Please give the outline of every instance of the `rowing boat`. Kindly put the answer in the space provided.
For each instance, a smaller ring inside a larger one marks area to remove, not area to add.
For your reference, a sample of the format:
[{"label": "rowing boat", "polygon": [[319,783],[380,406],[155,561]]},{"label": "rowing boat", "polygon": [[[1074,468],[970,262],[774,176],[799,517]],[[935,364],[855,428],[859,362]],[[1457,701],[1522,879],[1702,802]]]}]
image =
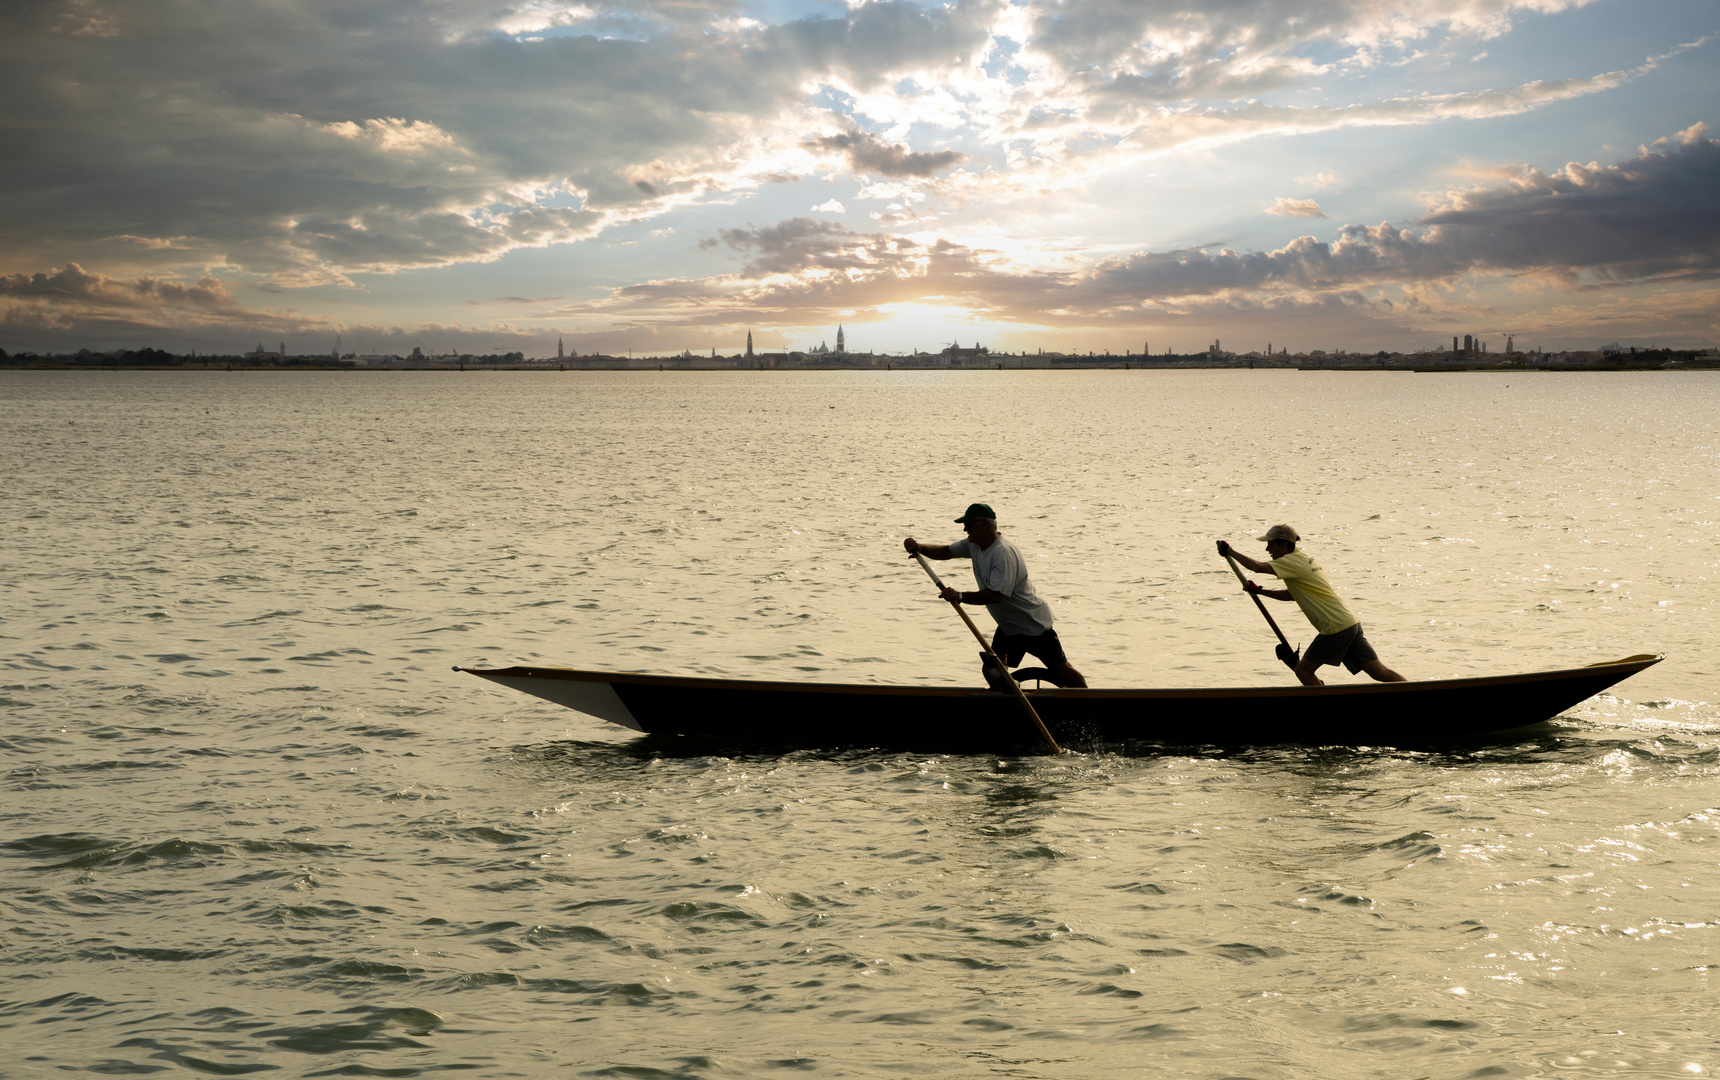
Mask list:
[{"label": "rowing boat", "polygon": [[[1059,742],[1083,747],[1146,742],[1167,745],[1440,745],[1545,721],[1663,659],[1656,654],[1576,668],[1523,674],[1396,683],[1184,689],[1036,689],[1028,696]],[[736,747],[871,746],[905,749],[1011,751],[1027,749],[1038,740],[1011,694],[973,688],[759,681],[533,667],[457,669],[654,737]]]}]

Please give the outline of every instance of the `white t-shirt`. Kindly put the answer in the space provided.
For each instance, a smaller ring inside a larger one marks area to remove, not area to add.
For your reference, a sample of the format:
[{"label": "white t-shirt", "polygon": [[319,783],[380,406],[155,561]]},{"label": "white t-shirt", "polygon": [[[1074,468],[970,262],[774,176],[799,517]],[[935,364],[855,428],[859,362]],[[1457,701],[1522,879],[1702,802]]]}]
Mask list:
[{"label": "white t-shirt", "polygon": [[1016,547],[1001,535],[989,547],[982,550],[965,537],[953,541],[949,546],[952,557],[970,557],[975,580],[979,587],[991,589],[1006,598],[1002,601],[984,606],[1005,633],[1036,636],[1053,627],[1051,607],[1037,595],[1029,579],[1024,559]]}]

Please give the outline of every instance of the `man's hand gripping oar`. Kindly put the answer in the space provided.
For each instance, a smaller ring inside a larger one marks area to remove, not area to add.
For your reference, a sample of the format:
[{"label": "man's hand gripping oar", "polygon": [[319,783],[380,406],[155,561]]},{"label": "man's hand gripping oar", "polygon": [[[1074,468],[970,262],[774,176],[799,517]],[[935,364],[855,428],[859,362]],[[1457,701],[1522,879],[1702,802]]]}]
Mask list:
[{"label": "man's hand gripping oar", "polygon": [[[1007,667],[958,601],[948,601],[956,611],[981,645],[986,655],[997,667],[1034,723],[1053,754],[1060,755],[1064,752],[1052,735],[1018,683],[1014,680]],[[941,595],[947,588],[922,554],[914,551],[913,555],[938,589]]]},{"label": "man's hand gripping oar", "polygon": [[1297,668],[1300,659],[1298,650],[1292,648],[1259,597],[1259,586],[1251,587],[1251,583],[1243,574],[1236,562],[1227,541],[1220,540],[1218,544],[1219,553],[1224,557],[1237,577],[1245,592],[1250,596],[1280,642],[1275,651],[1276,655],[1293,671]]}]

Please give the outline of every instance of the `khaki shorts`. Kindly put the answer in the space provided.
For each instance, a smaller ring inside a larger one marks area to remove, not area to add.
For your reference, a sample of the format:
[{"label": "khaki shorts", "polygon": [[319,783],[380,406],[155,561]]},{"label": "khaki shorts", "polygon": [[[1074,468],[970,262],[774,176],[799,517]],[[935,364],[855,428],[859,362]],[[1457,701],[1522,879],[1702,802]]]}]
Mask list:
[{"label": "khaki shorts", "polygon": [[1314,661],[1316,666],[1335,666],[1341,664],[1352,674],[1361,673],[1364,664],[1378,660],[1377,653],[1363,635],[1361,624],[1357,623],[1333,634],[1318,635],[1309,645],[1303,655],[1303,662]]}]

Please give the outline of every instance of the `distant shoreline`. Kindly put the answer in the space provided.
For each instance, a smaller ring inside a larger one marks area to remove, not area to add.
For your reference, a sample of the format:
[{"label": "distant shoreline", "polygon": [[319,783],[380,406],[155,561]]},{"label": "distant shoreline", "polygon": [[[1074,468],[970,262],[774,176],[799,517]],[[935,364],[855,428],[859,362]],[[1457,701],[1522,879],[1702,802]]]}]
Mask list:
[{"label": "distant shoreline", "polygon": [[917,364],[864,366],[850,365],[740,366],[669,360],[608,363],[529,363],[481,364],[433,363],[360,365],[344,364],[136,364],[52,362],[22,363],[0,361],[0,371],[153,371],[227,373],[299,373],[322,372],[379,373],[422,372],[470,373],[497,372],[546,372],[576,374],[592,372],[806,373],[827,372],[955,372],[1132,370],[1137,371],[1204,370],[1257,371],[1460,373],[1489,373],[1720,370],[1720,356],[1695,359],[1670,361],[1594,360],[1545,363],[1443,364],[1405,359],[1362,363],[1310,363],[1173,361],[1164,363],[1132,361],[936,366]]}]

